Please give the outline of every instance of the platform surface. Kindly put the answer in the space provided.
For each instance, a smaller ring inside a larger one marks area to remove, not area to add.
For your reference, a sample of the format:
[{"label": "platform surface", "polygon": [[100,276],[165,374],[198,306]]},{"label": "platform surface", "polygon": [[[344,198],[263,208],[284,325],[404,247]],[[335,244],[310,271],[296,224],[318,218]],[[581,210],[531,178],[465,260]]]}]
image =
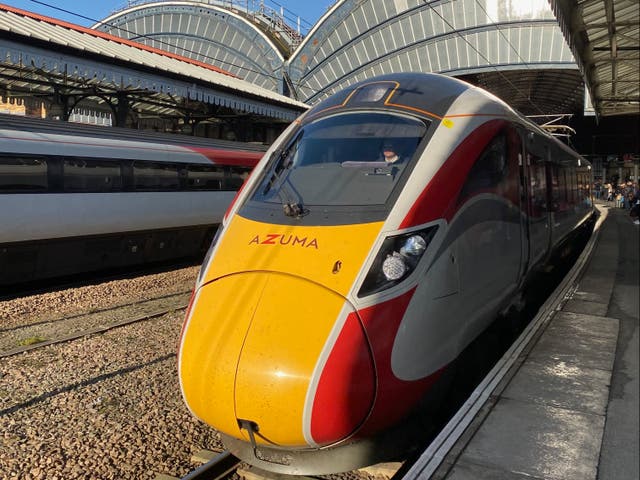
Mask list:
[{"label": "platform surface", "polygon": [[431,478],[454,480],[637,480],[639,476],[639,386],[638,382],[639,322],[639,227],[631,222],[627,211],[600,204],[599,208],[606,217],[601,226],[592,255],[578,279],[575,291],[553,316],[514,375],[485,409],[485,417],[456,446]]}]

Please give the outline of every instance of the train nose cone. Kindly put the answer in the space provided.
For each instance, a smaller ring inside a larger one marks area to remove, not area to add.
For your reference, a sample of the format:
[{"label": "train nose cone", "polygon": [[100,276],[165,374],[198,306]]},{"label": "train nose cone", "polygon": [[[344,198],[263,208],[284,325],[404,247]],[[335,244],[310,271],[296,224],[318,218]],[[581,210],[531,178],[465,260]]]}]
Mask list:
[{"label": "train nose cone", "polygon": [[339,441],[353,433],[369,414],[375,395],[375,377],[373,363],[365,336],[357,316],[348,302],[340,295],[319,285],[292,275],[261,272],[251,272],[228,276],[203,286],[196,299],[191,316],[184,333],[180,354],[180,378],[185,399],[193,412],[204,421],[228,435],[249,440],[247,432],[239,428],[238,420],[246,420],[255,423],[259,429],[256,440],[260,443],[291,447],[317,446]]}]

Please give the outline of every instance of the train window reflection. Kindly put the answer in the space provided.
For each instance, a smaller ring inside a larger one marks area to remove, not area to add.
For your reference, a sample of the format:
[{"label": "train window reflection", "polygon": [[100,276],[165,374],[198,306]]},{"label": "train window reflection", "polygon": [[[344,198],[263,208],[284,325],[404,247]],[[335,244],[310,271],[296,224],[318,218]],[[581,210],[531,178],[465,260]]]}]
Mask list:
[{"label": "train window reflection", "polygon": [[542,216],[548,209],[547,200],[547,182],[545,165],[542,157],[538,156],[532,152],[527,154],[529,157],[528,163],[530,164],[530,206],[531,210],[530,215],[534,219],[542,218]]},{"label": "train window reflection", "polygon": [[11,192],[44,191],[48,189],[47,166],[46,159],[42,158],[8,156],[10,157],[0,157],[0,192]]},{"label": "train window reflection", "polygon": [[68,192],[104,192],[119,191],[122,186],[121,172],[119,163],[92,159],[72,158],[66,158],[63,163],[64,190]]},{"label": "train window reflection", "polygon": [[134,185],[136,190],[147,191],[165,191],[178,190],[179,184],[178,168],[176,165],[157,162],[135,161],[133,164]]},{"label": "train window reflection", "polygon": [[460,194],[460,198],[467,198],[475,194],[494,190],[500,186],[507,178],[508,171],[507,164],[507,144],[505,134],[499,134],[486,148],[472,167],[464,184]]},{"label": "train window reflection", "polygon": [[226,190],[238,190],[242,185],[251,172],[251,169],[246,167],[235,167],[231,166],[231,175],[227,182]]},{"label": "train window reflection", "polygon": [[224,182],[224,171],[223,167],[203,165],[189,165],[187,171],[187,185],[189,190],[222,190]]},{"label": "train window reflection", "polygon": [[[302,202],[306,205],[347,206],[384,205],[395,188],[401,181],[402,173],[412,162],[416,151],[427,130],[427,125],[416,118],[398,114],[364,112],[342,114],[320,119],[303,127],[291,142],[272,159],[263,180],[251,200],[268,203]],[[384,162],[383,148],[387,143],[392,143],[399,160],[392,164]]]}]

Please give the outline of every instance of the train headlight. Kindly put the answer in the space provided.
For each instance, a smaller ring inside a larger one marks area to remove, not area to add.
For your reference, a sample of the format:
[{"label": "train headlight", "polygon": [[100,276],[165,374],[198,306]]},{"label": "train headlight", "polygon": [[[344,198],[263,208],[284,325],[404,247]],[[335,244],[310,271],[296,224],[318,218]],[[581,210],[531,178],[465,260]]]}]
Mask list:
[{"label": "train headlight", "polygon": [[435,234],[437,227],[430,227],[423,230],[406,234],[391,236],[385,239],[358,294],[360,298],[393,287],[409,276],[415,269],[423,255],[429,243]]},{"label": "train headlight", "polygon": [[420,235],[412,235],[408,238],[407,238],[404,244],[401,248],[400,252],[402,255],[419,256],[423,254],[426,249],[427,244],[425,238]]},{"label": "train headlight", "polygon": [[393,252],[392,254],[387,256],[383,263],[382,268],[383,273],[386,279],[390,281],[398,280],[403,277],[409,268],[404,260],[402,255],[397,252]]}]

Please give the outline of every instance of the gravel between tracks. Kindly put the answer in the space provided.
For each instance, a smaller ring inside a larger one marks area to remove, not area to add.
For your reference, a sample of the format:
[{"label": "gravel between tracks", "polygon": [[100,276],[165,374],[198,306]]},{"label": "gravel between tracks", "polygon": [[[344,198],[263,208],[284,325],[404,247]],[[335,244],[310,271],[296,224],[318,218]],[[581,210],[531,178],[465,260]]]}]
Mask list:
[{"label": "gravel between tracks", "polygon": [[[61,480],[92,479],[143,480],[155,478],[158,473],[181,477],[198,466],[190,458],[201,449],[223,449],[216,431],[193,417],[186,407],[180,393],[177,376],[176,349],[184,313],[181,309],[153,319],[116,328],[99,335],[86,336],[70,342],[47,346],[0,359],[0,480]],[[130,310],[138,313],[189,299],[183,294],[194,286],[198,266],[185,269],[46,293],[0,302],[0,353],[15,346],[15,342],[26,335],[43,335],[48,338],[55,338],[93,323],[108,322],[114,317],[122,318]],[[321,477],[330,480],[360,480],[373,478],[362,471]],[[119,305],[125,305],[117,310],[102,311]]]},{"label": "gravel between tracks", "polygon": [[[100,335],[84,337],[76,341],[44,347],[0,360],[0,479],[153,479],[158,472],[180,477],[197,466],[190,459],[200,448],[213,449],[221,447],[215,431],[198,421],[189,413],[182,400],[177,379],[176,349],[184,311],[178,311],[150,320],[118,328]],[[157,290],[166,293],[185,290],[185,285],[193,285],[197,272],[195,268],[135,279],[122,280],[39,296],[38,300],[18,299],[0,304],[0,329],[52,316],[82,312],[147,298]]]},{"label": "gravel between tracks", "polygon": [[6,329],[21,325],[53,320],[65,316],[82,313],[143,300],[159,296],[182,292],[193,288],[199,267],[195,266],[172,271],[147,275],[134,278],[116,280],[90,285],[28,296],[0,302],[0,329]]}]

